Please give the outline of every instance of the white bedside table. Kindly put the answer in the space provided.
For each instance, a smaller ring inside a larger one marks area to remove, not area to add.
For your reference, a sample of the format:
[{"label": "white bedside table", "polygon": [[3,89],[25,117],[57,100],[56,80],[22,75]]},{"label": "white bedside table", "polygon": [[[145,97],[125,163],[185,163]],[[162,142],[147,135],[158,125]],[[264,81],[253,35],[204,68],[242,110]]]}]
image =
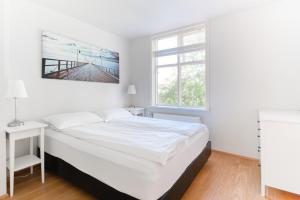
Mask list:
[{"label": "white bedside table", "polygon": [[[44,128],[48,126],[48,125],[41,123],[33,121],[27,121],[23,126],[13,127],[8,127],[5,129],[7,137],[9,141],[9,160],[7,163],[7,168],[9,169],[10,177],[10,196],[12,197],[14,193],[14,172],[30,167],[31,167],[31,173],[33,173],[33,166],[41,163],[41,180],[43,184],[45,179],[44,164]],[[15,141],[23,139],[27,139],[25,138],[30,138],[30,154],[22,157],[15,158]],[[39,136],[40,142],[40,158],[39,158],[33,154],[33,137],[36,137]]]},{"label": "white bedside table", "polygon": [[125,109],[128,110],[132,115],[139,116],[144,116],[145,109],[141,107],[129,107]]}]

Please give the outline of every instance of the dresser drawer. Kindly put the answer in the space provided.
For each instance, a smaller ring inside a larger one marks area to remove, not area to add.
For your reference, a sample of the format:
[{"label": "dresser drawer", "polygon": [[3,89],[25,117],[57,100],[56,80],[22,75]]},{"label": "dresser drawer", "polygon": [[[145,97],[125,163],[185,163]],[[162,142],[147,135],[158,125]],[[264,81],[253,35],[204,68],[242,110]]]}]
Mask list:
[{"label": "dresser drawer", "polygon": [[300,124],[296,123],[278,122],[266,121],[261,123],[261,133],[260,138],[262,170],[262,176],[266,185],[284,190],[295,193],[300,194],[300,137]]}]

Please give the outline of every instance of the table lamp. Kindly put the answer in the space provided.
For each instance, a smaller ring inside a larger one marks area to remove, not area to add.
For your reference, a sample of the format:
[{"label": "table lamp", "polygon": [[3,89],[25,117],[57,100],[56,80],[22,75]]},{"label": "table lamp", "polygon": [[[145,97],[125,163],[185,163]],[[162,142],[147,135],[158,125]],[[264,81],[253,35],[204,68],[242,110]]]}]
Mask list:
[{"label": "table lamp", "polygon": [[[136,89],[135,85],[130,85],[129,84],[127,93],[130,95],[135,95],[136,93]],[[130,106],[128,107],[136,107],[132,105]]]},{"label": "table lamp", "polygon": [[10,80],[8,83],[7,91],[6,96],[8,98],[12,98],[14,101],[14,113],[15,117],[14,121],[11,122],[6,126],[11,127],[15,127],[24,125],[24,122],[21,121],[17,119],[17,100],[21,98],[26,98],[28,97],[26,89],[23,81],[21,80]]}]

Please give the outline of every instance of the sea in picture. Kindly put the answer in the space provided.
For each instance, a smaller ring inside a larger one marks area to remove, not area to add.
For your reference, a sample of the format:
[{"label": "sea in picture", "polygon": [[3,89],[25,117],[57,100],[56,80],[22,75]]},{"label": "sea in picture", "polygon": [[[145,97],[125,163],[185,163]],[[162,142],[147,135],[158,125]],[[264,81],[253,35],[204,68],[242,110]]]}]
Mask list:
[{"label": "sea in picture", "polygon": [[44,31],[42,34],[42,78],[84,81],[96,82],[115,83],[119,83],[119,53],[105,49],[96,48],[91,45],[85,44],[72,39],[49,32]]}]

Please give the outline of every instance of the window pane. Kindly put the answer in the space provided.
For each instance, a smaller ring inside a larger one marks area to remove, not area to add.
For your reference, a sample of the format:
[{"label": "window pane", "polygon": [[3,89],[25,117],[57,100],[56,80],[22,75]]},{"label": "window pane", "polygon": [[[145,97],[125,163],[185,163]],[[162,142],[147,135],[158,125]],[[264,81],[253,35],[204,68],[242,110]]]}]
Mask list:
[{"label": "window pane", "polygon": [[205,78],[205,65],[183,65],[181,69],[181,102],[182,106],[192,106],[201,107],[205,106],[205,97],[206,93]]},{"label": "window pane", "polygon": [[205,60],[205,51],[194,51],[196,52],[192,52],[181,54],[180,57],[180,61],[181,63],[188,62],[200,61]]},{"label": "window pane", "polygon": [[187,33],[187,34],[183,36],[183,44],[184,46],[196,44],[203,43],[205,43],[206,40],[205,31],[199,31],[195,32]]},{"label": "window pane", "polygon": [[177,36],[173,36],[171,37],[170,37],[158,40],[157,43],[157,50],[163,50],[168,49],[175,48],[179,45],[178,44]]},{"label": "window pane", "polygon": [[159,66],[164,65],[177,64],[177,55],[172,55],[168,56],[165,56],[157,57],[157,65]]},{"label": "window pane", "polygon": [[163,67],[157,69],[158,73],[157,75],[158,91],[158,104],[163,105],[176,105],[178,104],[177,99],[178,94],[177,93],[178,89],[177,88],[177,67]]}]

